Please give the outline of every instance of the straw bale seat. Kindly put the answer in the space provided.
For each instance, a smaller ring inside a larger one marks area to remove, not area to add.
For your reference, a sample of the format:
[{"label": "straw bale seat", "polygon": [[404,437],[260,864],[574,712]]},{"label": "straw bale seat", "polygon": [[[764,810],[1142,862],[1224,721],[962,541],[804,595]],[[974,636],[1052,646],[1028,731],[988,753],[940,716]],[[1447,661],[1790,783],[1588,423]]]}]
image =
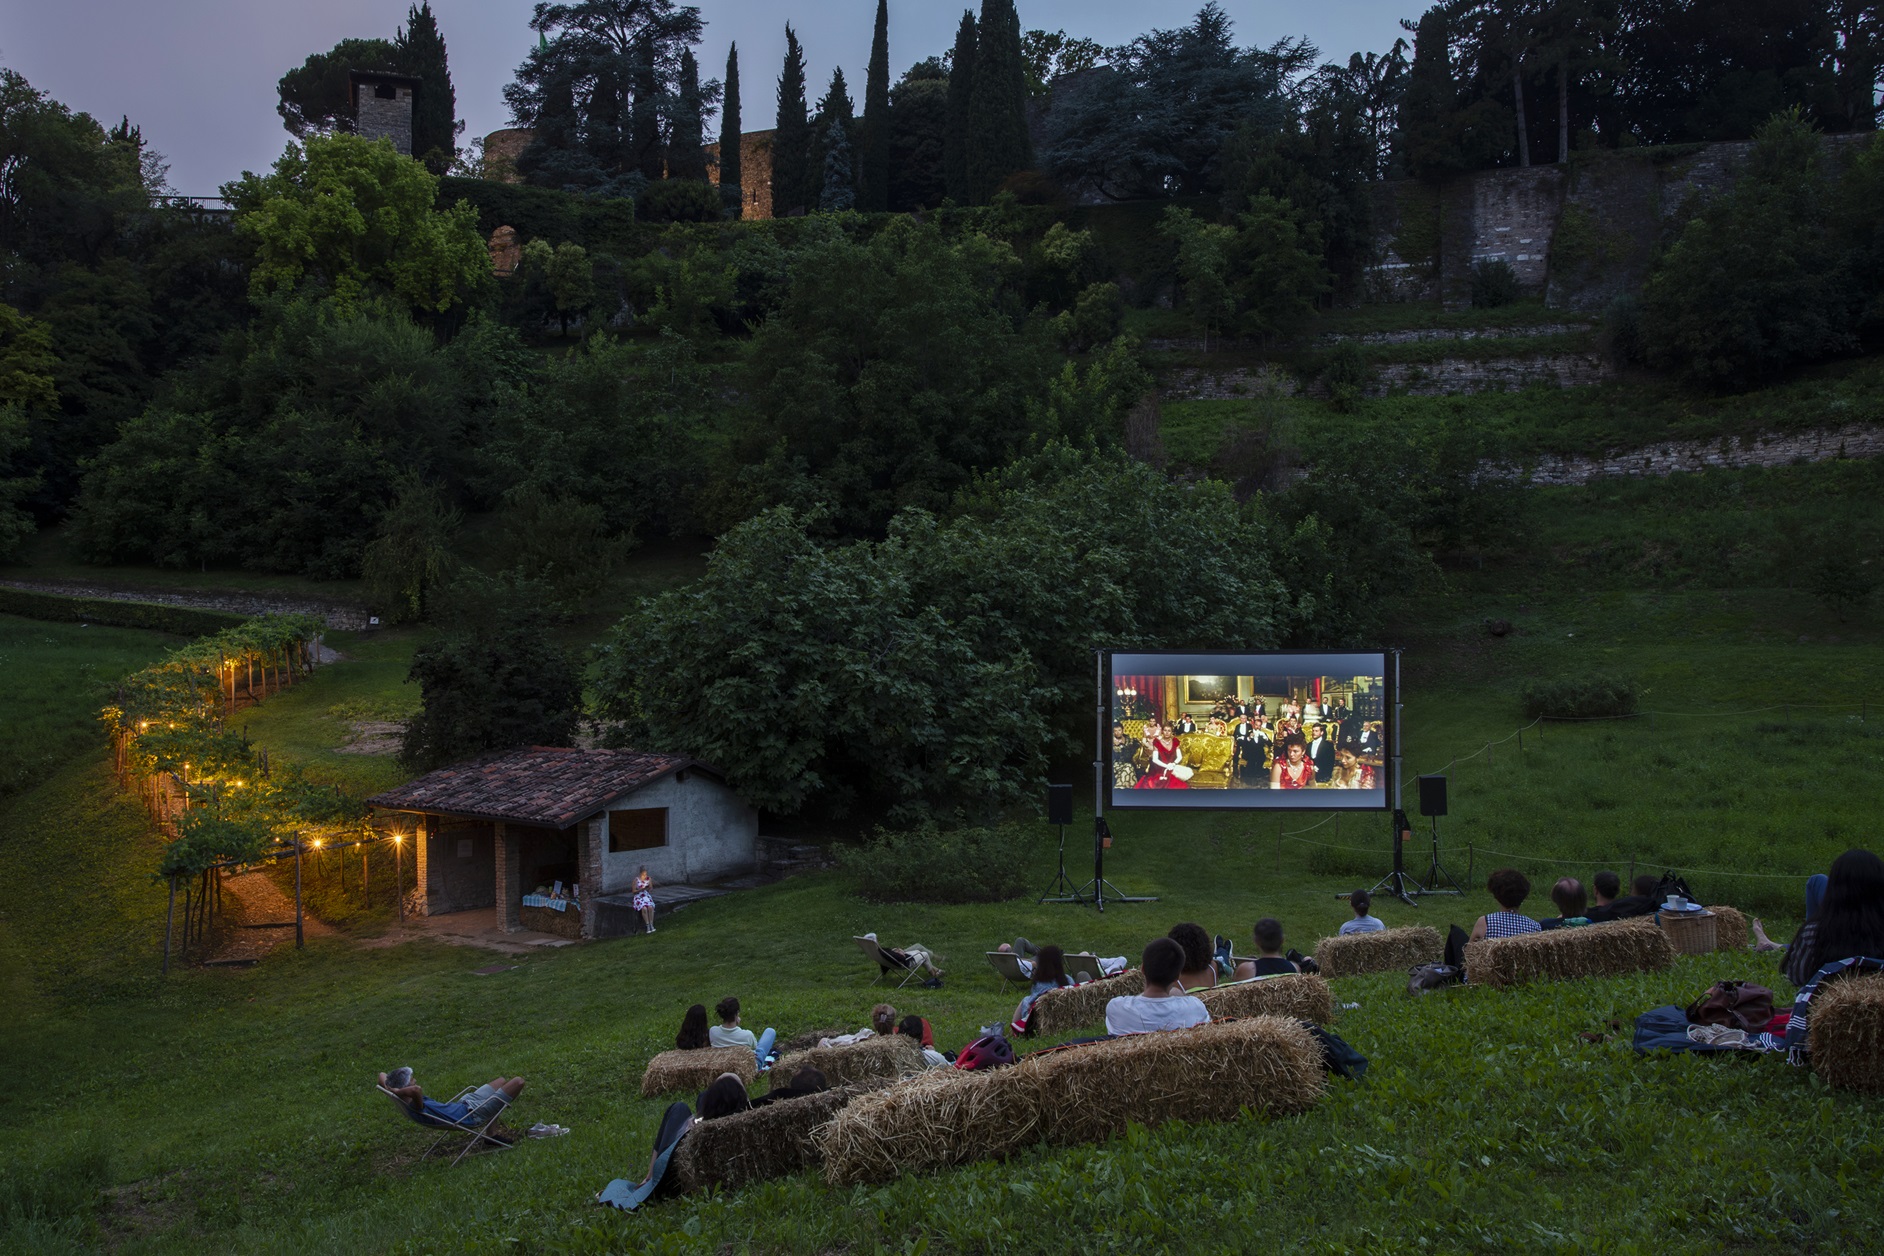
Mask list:
[{"label": "straw bale seat", "polygon": [[829,1085],[836,1087],[873,1078],[895,1078],[922,1068],[920,1041],[902,1034],[874,1036],[853,1044],[827,1047],[814,1046],[782,1056],[773,1065],[770,1076],[781,1089],[803,1068],[810,1067],[821,1071]]},{"label": "straw bale seat", "polygon": [[1444,945],[1439,933],[1430,926],[1410,926],[1368,933],[1322,938],[1315,944],[1314,957],[1323,977],[1330,979],[1382,972],[1406,972],[1419,965],[1441,961]]},{"label": "straw bale seat", "polygon": [[1746,949],[1750,936],[1750,930],[1747,917],[1736,908],[1725,906],[1711,906],[1706,909],[1715,916],[1716,951],[1737,951]]},{"label": "straw bale seat", "polygon": [[743,1047],[664,1050],[648,1062],[641,1084],[642,1096],[649,1097],[677,1093],[698,1093],[722,1073],[735,1073],[749,1087],[757,1075],[757,1059],[753,1050]]},{"label": "straw bale seat", "polygon": [[1032,1007],[1029,1019],[1029,1036],[1050,1037],[1103,1023],[1107,1004],[1114,997],[1144,993],[1145,985],[1143,973],[1137,969],[1129,969],[1118,976],[1044,992]]},{"label": "straw bale seat", "polygon": [[1039,1052],[1012,1067],[968,1072],[939,1070],[860,1097],[842,1109],[820,1135],[827,1181],[838,1186],[885,1180],[988,1158],[1003,1158],[1039,1141],[1064,1145],[1102,1141],[1123,1132],[1129,1122],[1152,1125],[1171,1120],[1229,1122],[1246,1109],[1273,1116],[1304,1112],[1322,1096],[1326,1085],[1321,1048],[1305,1026],[1290,1018],[1262,1016]]},{"label": "straw bale seat", "polygon": [[1332,991],[1323,976],[1309,974],[1284,975],[1244,980],[1194,992],[1215,1019],[1264,1015],[1276,1015],[1311,1021],[1324,1025],[1332,1022],[1334,1013]]},{"label": "straw bale seat", "polygon": [[857,1096],[893,1084],[894,1078],[875,1078],[859,1083],[771,1103],[750,1110],[694,1125],[676,1148],[669,1167],[681,1192],[697,1192],[716,1186],[730,1191],[760,1180],[787,1176],[822,1164],[821,1150],[814,1133]]},{"label": "straw bale seat", "polygon": [[1846,976],[1821,983],[1811,1001],[1807,1037],[1812,1067],[1833,1087],[1874,1094],[1884,1093],[1884,975]]},{"label": "straw bale seat", "polygon": [[1565,980],[1616,975],[1667,968],[1673,963],[1674,949],[1666,934],[1648,916],[1623,921],[1547,931],[1470,943],[1465,947],[1464,966],[1468,982],[1500,988],[1540,980]]},{"label": "straw bale seat", "polygon": [[842,1024],[830,1027],[808,1030],[780,1040],[776,1045],[776,1054],[782,1057],[800,1051],[816,1047],[823,1039],[845,1035],[854,1031],[853,1027]]}]

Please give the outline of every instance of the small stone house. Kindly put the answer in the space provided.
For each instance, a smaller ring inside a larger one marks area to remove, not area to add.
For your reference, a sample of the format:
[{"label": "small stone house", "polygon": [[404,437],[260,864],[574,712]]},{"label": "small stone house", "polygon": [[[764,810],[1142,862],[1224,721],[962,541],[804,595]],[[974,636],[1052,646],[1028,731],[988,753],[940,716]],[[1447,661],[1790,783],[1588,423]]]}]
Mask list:
[{"label": "small stone house", "polygon": [[[757,816],[714,769],[691,758],[634,751],[533,747],[495,753],[437,770],[366,800],[390,830],[415,835],[417,909],[428,915],[498,906],[498,924],[508,932],[535,926],[586,938],[614,936],[638,928],[627,902],[632,880],[644,864],[658,886],[694,884],[748,872],[757,864]],[[556,882],[581,888],[559,912],[524,904],[524,897]]]},{"label": "small stone house", "polygon": [[413,118],[415,93],[421,86],[420,78],[386,72],[353,70],[348,73],[355,111],[355,126],[358,134],[369,140],[388,138],[399,153],[413,157]]}]

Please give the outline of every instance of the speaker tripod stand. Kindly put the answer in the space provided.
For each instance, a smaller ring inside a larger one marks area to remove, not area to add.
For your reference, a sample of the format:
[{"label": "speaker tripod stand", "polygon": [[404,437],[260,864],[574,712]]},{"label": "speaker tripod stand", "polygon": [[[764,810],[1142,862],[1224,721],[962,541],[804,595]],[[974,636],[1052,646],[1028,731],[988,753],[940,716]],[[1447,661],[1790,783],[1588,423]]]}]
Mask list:
[{"label": "speaker tripod stand", "polygon": [[1059,853],[1058,870],[1055,881],[1037,901],[1041,903],[1051,902],[1060,903],[1085,902],[1082,890],[1074,886],[1067,873],[1065,863],[1065,843],[1066,825],[1062,823],[1059,827]]},{"label": "speaker tripod stand", "polygon": [[1411,906],[1418,907],[1416,896],[1425,892],[1420,885],[1406,873],[1404,865],[1404,850],[1411,837],[1410,822],[1403,810],[1396,810],[1393,814],[1394,833],[1393,870],[1373,887],[1370,893],[1376,895],[1385,893]]},{"label": "speaker tripod stand", "polygon": [[1430,855],[1431,861],[1426,878],[1426,888],[1414,890],[1416,894],[1426,895],[1443,894],[1462,895],[1464,891],[1457,881],[1442,867],[1438,831],[1437,816],[1432,816]]}]

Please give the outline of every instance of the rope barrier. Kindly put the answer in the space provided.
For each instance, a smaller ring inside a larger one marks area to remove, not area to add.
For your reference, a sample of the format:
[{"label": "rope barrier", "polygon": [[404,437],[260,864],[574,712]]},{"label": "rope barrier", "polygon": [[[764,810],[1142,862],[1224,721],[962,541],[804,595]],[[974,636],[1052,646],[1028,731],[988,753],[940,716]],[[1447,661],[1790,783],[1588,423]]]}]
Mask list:
[{"label": "rope barrier", "polygon": [[[1505,852],[1483,847],[1473,843],[1474,852],[1514,859],[1556,864],[1587,866],[1591,864],[1606,864],[1610,866],[1620,866],[1633,862],[1673,864],[1679,861],[1665,860],[1643,860],[1625,857],[1613,858],[1600,858],[1592,857],[1569,859]],[[1803,881],[1815,874],[1785,874],[1740,872],[1683,866],[1680,871],[1696,875]]]}]

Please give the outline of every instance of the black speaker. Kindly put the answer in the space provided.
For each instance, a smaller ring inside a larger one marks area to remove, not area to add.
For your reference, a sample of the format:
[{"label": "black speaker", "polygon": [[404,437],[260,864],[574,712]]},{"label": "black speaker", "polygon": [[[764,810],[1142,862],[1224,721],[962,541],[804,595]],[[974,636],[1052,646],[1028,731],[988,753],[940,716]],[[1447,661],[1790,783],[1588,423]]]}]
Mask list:
[{"label": "black speaker", "polygon": [[1442,775],[1422,775],[1418,777],[1420,815],[1428,817],[1438,817],[1447,815],[1447,778]]},{"label": "black speaker", "polygon": [[1069,784],[1049,784],[1047,794],[1047,820],[1050,825],[1069,825],[1073,823],[1073,786]]}]

